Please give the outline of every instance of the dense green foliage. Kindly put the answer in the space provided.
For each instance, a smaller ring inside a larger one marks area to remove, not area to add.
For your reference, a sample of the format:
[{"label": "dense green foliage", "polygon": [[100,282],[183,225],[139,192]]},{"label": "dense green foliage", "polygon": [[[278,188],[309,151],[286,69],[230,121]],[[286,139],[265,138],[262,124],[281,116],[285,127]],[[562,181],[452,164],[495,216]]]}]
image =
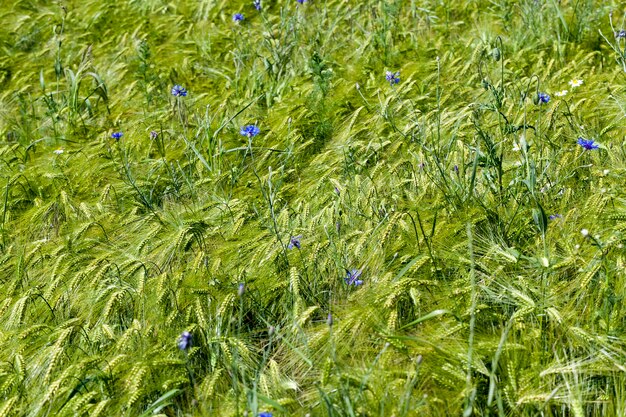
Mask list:
[{"label": "dense green foliage", "polygon": [[[63,3],[25,0],[1,3],[0,53],[0,416],[255,416],[264,411],[277,416],[625,416],[626,412],[626,193],[623,177],[626,172],[626,33],[620,37],[625,9],[616,2],[584,0],[392,0],[386,1],[264,0],[258,12],[251,1],[193,0],[68,1]],[[179,350],[178,339],[185,330],[192,334],[191,347]],[[239,129],[252,123],[261,129],[257,136],[242,136]],[[600,149],[585,150],[577,139],[594,139]],[[349,285],[345,277],[357,270],[363,285]],[[174,84],[188,89],[188,96],[172,96]],[[386,71],[399,72],[400,83],[387,82]],[[233,13],[243,13],[244,21],[233,22]],[[289,243],[300,235],[300,249]],[[544,104],[537,93],[550,94]]]}]

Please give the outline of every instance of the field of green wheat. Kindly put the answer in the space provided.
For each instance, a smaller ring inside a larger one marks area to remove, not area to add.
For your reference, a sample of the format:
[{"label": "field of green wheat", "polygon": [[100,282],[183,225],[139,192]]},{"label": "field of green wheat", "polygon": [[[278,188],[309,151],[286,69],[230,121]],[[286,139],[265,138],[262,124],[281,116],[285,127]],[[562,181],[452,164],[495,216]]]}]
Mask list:
[{"label": "field of green wheat", "polygon": [[188,0],[68,1],[19,0],[0,4],[0,416],[436,417],[440,416],[545,417],[626,416],[626,6],[618,1],[582,0]]}]

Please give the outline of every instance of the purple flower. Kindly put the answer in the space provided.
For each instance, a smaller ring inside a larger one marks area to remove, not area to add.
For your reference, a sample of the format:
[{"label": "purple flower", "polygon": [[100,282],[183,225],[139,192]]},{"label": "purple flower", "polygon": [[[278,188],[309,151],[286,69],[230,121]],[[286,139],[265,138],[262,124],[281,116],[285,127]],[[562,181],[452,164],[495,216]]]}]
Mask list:
[{"label": "purple flower", "polygon": [[111,137],[117,140],[119,140],[123,135],[123,133],[121,132],[115,132],[111,134]]},{"label": "purple flower", "polygon": [[537,100],[539,104],[544,103],[548,103],[550,100],[550,95],[546,94],[548,93],[539,92],[537,98]]},{"label": "purple flower", "polygon": [[553,214],[549,216],[550,221],[551,220],[555,220],[564,217],[560,214]]},{"label": "purple flower", "polygon": [[171,94],[177,97],[182,97],[187,96],[187,90],[183,87],[180,85],[176,85],[172,88],[171,93]]},{"label": "purple flower", "polygon": [[292,249],[295,247],[299,249],[301,248],[301,240],[302,236],[300,235],[296,236],[293,236],[290,238],[290,242],[287,247],[288,249]]},{"label": "purple flower", "polygon": [[308,0],[295,0],[298,2],[296,3],[302,4],[306,2]]},{"label": "purple flower", "polygon": [[184,351],[188,350],[191,346],[192,342],[192,336],[190,332],[184,331],[181,335],[178,340],[178,347],[179,349]]},{"label": "purple flower", "polygon": [[264,412],[260,412],[258,415],[258,417],[273,417],[273,414],[270,412],[266,411]]},{"label": "purple flower", "polygon": [[243,21],[244,19],[244,18],[243,14],[239,13],[235,13],[232,18],[233,22],[237,23]]},{"label": "purple flower", "polygon": [[399,76],[400,72],[399,71],[395,72],[390,71],[386,71],[386,75],[385,77],[386,79],[390,84],[392,87],[394,84],[398,84],[400,82],[400,78]]},{"label": "purple flower", "polygon": [[359,286],[363,284],[363,281],[359,278],[361,275],[362,271],[358,269],[352,269],[351,271],[347,271],[347,275],[344,279],[347,285],[350,285]]},{"label": "purple flower", "polygon": [[150,138],[152,139],[156,139],[158,136],[158,132],[154,131],[151,131],[150,134]]},{"label": "purple flower", "polygon": [[245,290],[245,286],[244,283],[240,283],[238,287],[238,296],[240,297],[244,294]]},{"label": "purple flower", "polygon": [[262,7],[261,5],[261,1],[259,0],[254,0],[253,2],[253,6],[254,6],[256,10],[260,11]]},{"label": "purple flower", "polygon": [[577,143],[581,146],[586,150],[591,150],[598,149],[599,147],[600,146],[596,144],[593,139],[585,139],[581,137],[579,137]]},{"label": "purple flower", "polygon": [[242,136],[253,137],[259,134],[260,133],[260,129],[255,125],[246,125],[248,126],[244,126],[240,129],[240,133]]},{"label": "purple flower", "polygon": [[626,30],[622,30],[624,29],[617,31],[614,34],[616,39],[622,39],[626,38]]}]

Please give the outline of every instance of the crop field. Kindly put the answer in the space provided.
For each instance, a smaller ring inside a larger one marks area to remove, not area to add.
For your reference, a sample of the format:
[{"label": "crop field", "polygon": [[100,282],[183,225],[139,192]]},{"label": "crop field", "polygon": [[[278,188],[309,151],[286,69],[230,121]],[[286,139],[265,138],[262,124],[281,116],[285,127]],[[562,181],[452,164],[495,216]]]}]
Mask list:
[{"label": "crop field", "polygon": [[545,417],[626,416],[626,7],[623,2],[592,0],[236,0],[71,0],[65,1],[21,0],[0,3],[0,416],[434,417],[438,416]]}]

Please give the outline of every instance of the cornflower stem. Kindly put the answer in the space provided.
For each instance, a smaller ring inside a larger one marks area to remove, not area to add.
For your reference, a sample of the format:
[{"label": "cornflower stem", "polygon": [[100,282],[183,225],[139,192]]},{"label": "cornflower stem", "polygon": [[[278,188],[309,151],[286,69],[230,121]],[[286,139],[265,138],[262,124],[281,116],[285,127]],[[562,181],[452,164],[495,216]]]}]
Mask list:
[{"label": "cornflower stem", "polygon": [[270,166],[269,169],[269,175],[267,189],[266,191],[263,182],[256,169],[254,155],[252,149],[252,138],[248,137],[248,148],[247,153],[249,152],[252,162],[253,173],[259,182],[261,192],[264,198],[267,202],[269,206],[270,214],[272,221],[272,229],[283,250],[283,255],[286,262],[288,263],[287,249],[287,245],[283,242],[276,218],[275,209],[274,193],[272,187],[272,171]]},{"label": "cornflower stem", "polygon": [[437,68],[437,72],[436,95],[436,105],[437,109],[436,113],[437,117],[437,143],[440,144],[441,142],[441,89],[440,85],[441,73],[440,59],[438,55],[436,59]]},{"label": "cornflower stem", "polygon": [[355,403],[358,403],[361,398],[368,380],[373,372],[374,368],[378,362],[389,346],[389,343],[385,343],[382,349],[377,355],[364,376],[359,387],[359,390],[354,400]]},{"label": "cornflower stem", "polygon": [[185,359],[185,366],[193,388],[192,393],[192,397],[197,400],[196,395],[196,384],[194,374],[189,362],[190,362],[188,353],[185,349],[184,353]]},{"label": "cornflower stem", "polygon": [[508,321],[503,331],[496,351],[492,360],[491,367],[491,371],[489,377],[489,389],[487,399],[486,417],[489,417],[490,413],[490,408],[492,404],[496,389],[497,380],[496,373],[498,364],[501,354],[504,350],[504,346],[508,337],[508,334],[511,328],[515,318],[511,316]]},{"label": "cornflower stem", "polygon": [[7,181],[5,189],[4,204],[2,218],[2,223],[0,233],[2,233],[2,251],[6,247],[6,243],[5,238],[6,237],[5,228],[6,216],[7,212],[8,200],[10,185],[10,177],[7,177],[6,180]]},{"label": "cornflower stem", "polygon": [[471,263],[470,274],[471,298],[470,314],[469,333],[467,363],[466,392],[465,409],[463,415],[465,417],[470,417],[473,413],[473,407],[476,395],[476,391],[473,387],[472,374],[473,348],[475,327],[475,313],[477,302],[476,280],[475,273],[475,265],[473,247],[473,239],[471,227],[471,223],[468,222],[466,226],[466,230],[468,238],[468,249]]},{"label": "cornflower stem", "polygon": [[[195,147],[196,146],[187,139],[188,133],[187,122],[183,114],[184,109],[183,108],[180,97],[176,97],[177,105],[177,110],[179,118],[180,123],[183,129],[183,133],[182,137],[188,149],[191,149],[195,154],[199,161],[205,166],[209,173],[213,173],[211,167],[206,161]],[[197,197],[196,193],[195,193],[190,181],[185,177],[187,182],[190,189],[191,196],[194,201],[196,201]]]},{"label": "cornflower stem", "polygon": [[[416,208],[416,215],[421,232],[428,250],[429,256],[434,267],[435,265],[436,267],[436,261],[432,249],[430,241],[430,237],[426,235],[421,218],[421,217],[418,210]],[[436,216],[435,214],[435,219],[433,225],[433,233],[434,231],[434,225],[436,222]]]},{"label": "cornflower stem", "polygon": [[[243,299],[245,292],[239,296],[239,309],[238,314],[237,335],[237,339],[241,341],[241,333],[243,317],[243,308],[244,304]],[[235,403],[236,409],[236,416],[240,415],[239,414],[239,401],[240,401],[238,387],[239,381],[233,378],[233,387],[234,385],[236,399]],[[237,374],[238,369],[237,365],[239,356],[239,350],[237,346],[234,350],[233,361],[233,370],[234,368],[233,376]]]},{"label": "cornflower stem", "polygon": [[258,397],[257,392],[261,374],[267,363],[269,359],[270,353],[272,349],[274,334],[277,330],[270,326],[270,329],[268,329],[268,342],[267,346],[263,351],[263,357],[255,376],[255,380],[253,381],[252,400],[252,408],[253,416],[256,416],[258,413]]}]

